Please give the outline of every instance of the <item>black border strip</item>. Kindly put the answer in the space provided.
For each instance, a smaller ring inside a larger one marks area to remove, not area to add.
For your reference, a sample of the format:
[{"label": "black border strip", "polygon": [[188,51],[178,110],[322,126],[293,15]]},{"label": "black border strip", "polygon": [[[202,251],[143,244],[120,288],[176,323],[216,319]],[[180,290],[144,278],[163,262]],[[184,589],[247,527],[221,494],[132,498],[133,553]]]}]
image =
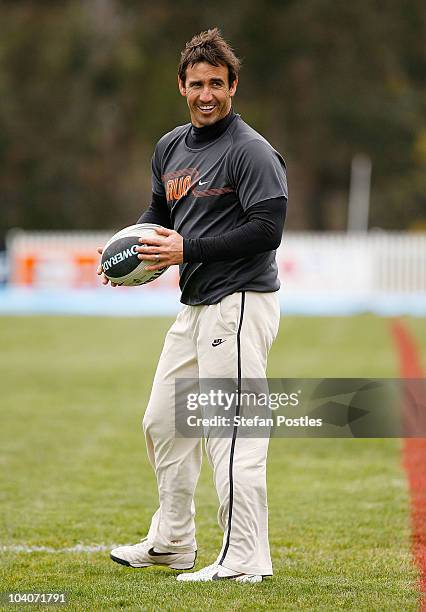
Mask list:
[{"label": "black border strip", "polygon": [[[233,463],[235,446],[237,434],[238,426],[234,425],[233,434],[230,451],[229,466],[229,483],[230,487],[229,500],[229,510],[228,515],[227,538],[219,564],[222,564],[227,554],[230,542],[231,528],[232,523],[233,501],[234,488],[233,477]],[[241,294],[241,300],[240,319],[237,334],[237,374],[238,378],[237,387],[237,395],[236,416],[239,416],[240,410],[241,384],[241,345],[240,338],[242,325],[243,321],[245,301],[245,293],[244,290]]]}]

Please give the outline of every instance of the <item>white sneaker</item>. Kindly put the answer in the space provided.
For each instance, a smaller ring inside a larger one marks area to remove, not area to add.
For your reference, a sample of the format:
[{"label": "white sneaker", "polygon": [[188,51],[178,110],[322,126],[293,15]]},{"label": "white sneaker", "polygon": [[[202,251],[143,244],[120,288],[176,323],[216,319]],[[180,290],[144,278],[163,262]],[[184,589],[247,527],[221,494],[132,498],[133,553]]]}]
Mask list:
[{"label": "white sneaker", "polygon": [[117,563],[135,568],[142,568],[154,565],[164,565],[177,570],[188,570],[194,567],[197,554],[196,551],[188,553],[172,552],[162,552],[155,550],[144,538],[140,543],[133,545],[119,547],[112,550],[110,554],[110,558]]},{"label": "white sneaker", "polygon": [[239,573],[214,563],[196,572],[185,574],[181,574],[177,576],[177,581],[198,582],[203,582],[228,579],[243,583],[257,583],[262,582],[264,576],[260,575]]},{"label": "white sneaker", "polygon": [[179,574],[176,579],[179,581],[191,581],[198,582],[211,581],[214,574],[218,571],[219,565],[215,563],[203,568],[199,571],[186,574]]}]

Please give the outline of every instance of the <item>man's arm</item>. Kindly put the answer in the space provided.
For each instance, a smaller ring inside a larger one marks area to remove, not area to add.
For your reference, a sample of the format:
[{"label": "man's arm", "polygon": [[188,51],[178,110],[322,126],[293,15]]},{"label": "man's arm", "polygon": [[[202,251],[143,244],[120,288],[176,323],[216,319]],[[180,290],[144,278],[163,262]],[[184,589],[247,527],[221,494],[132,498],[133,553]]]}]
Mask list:
[{"label": "man's arm", "polygon": [[172,224],[166,199],[163,195],[159,195],[153,192],[152,195],[152,200],[149,207],[140,217],[136,223],[153,223],[168,228],[172,228]]},{"label": "man's arm", "polygon": [[218,236],[192,239],[184,239],[175,230],[157,228],[157,237],[140,239],[144,246],[139,247],[139,258],[147,261],[156,262],[149,266],[146,270],[157,270],[164,267],[185,262],[200,262],[204,263],[251,256],[266,251],[276,249],[280,243],[286,214],[286,197],[279,197],[252,205],[247,212],[248,219],[247,224]]},{"label": "man's arm", "polygon": [[163,183],[162,180],[161,160],[165,137],[163,137],[156,146],[152,157],[151,164],[152,201],[148,209],[138,219],[137,223],[154,223],[166,228],[172,228],[172,224]]},{"label": "man's arm", "polygon": [[200,262],[205,263],[247,257],[263,252],[276,249],[280,245],[286,214],[287,200],[284,196],[253,204],[247,212],[248,221],[242,226],[218,236],[199,238],[187,238],[183,240],[183,262]]}]

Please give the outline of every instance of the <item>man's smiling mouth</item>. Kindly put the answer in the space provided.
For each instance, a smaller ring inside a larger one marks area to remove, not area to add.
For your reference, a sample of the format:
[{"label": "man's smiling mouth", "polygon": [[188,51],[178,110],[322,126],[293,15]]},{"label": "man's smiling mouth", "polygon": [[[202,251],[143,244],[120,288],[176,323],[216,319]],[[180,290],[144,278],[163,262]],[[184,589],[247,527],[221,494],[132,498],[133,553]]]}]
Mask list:
[{"label": "man's smiling mouth", "polygon": [[198,106],[198,108],[201,112],[205,113],[208,113],[215,109],[215,105],[205,105],[201,106]]}]

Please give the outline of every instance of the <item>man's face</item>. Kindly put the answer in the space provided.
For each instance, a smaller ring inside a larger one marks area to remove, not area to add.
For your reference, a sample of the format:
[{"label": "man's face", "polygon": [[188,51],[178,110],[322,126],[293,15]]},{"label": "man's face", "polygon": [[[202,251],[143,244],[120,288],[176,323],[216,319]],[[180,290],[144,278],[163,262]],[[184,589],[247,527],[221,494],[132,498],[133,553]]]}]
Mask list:
[{"label": "man's face", "polygon": [[215,66],[205,62],[201,62],[192,66],[188,66],[186,70],[186,77],[185,82],[178,79],[179,89],[182,96],[186,97],[193,125],[197,127],[202,127],[210,125],[218,121],[227,115],[231,108],[231,101],[237,89],[238,77],[230,86],[228,82],[228,67],[223,65]]}]

